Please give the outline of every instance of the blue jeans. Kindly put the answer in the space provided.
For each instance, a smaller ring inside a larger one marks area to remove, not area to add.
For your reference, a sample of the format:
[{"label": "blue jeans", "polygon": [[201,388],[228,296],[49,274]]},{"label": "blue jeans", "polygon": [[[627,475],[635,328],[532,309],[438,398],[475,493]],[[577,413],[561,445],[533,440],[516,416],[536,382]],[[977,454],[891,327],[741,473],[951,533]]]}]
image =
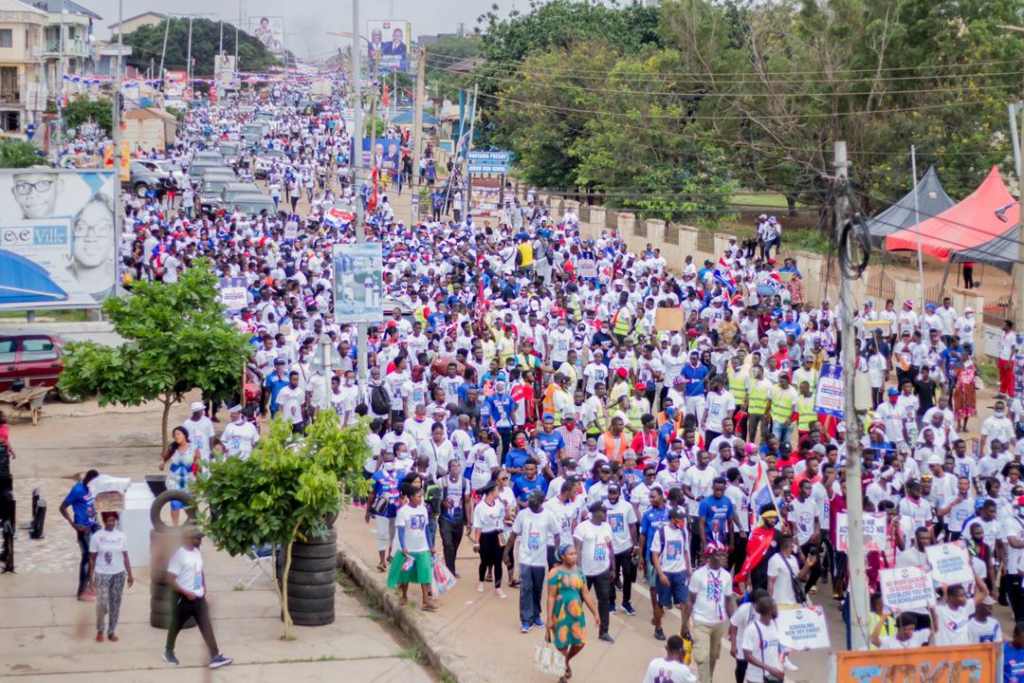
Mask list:
[{"label": "blue jeans", "polygon": [[792,422],[783,423],[779,421],[774,421],[772,425],[772,435],[778,439],[780,445],[789,443],[790,436],[793,430],[794,426]]},{"label": "blue jeans", "polygon": [[546,567],[520,564],[520,593],[519,604],[520,620],[522,624],[533,623],[537,619],[542,619],[541,600],[545,583]]}]

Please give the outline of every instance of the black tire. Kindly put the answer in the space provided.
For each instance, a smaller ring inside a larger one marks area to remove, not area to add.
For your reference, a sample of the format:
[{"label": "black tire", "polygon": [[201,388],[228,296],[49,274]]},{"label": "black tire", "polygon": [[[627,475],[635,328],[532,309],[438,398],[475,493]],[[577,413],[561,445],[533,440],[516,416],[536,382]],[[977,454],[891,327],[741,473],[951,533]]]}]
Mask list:
[{"label": "black tire", "polygon": [[189,523],[195,523],[196,511],[195,501],[193,497],[185,491],[181,490],[167,490],[156,497],[151,507],[150,516],[151,521],[154,531],[162,533],[173,533],[173,528],[164,523],[161,518],[161,514],[163,507],[171,501],[176,501],[186,504],[185,511]]},{"label": "black tire", "polygon": [[315,585],[306,585],[290,584],[288,588],[289,602],[292,602],[292,598],[305,600],[310,599],[322,599],[329,598],[333,600],[336,590],[336,582],[331,584]]},{"label": "black tire", "polygon": [[289,611],[293,616],[297,613],[312,613],[330,611],[334,611],[334,598],[305,599],[293,598],[289,595],[288,605]]},{"label": "black tire", "polygon": [[147,184],[143,182],[139,182],[134,185],[133,189],[135,196],[141,198],[145,198],[150,188]]},{"label": "black tire", "polygon": [[291,571],[308,572],[319,572],[337,569],[337,561],[336,557],[313,558],[292,558]]},{"label": "black tire", "polygon": [[[319,545],[336,544],[337,538],[337,530],[331,529],[328,535],[322,538],[313,536],[308,537],[307,540],[301,543],[303,545],[310,546]],[[295,543],[296,547],[301,544]]]},{"label": "black tire", "polygon": [[309,572],[292,570],[288,576],[289,587],[297,585],[313,586],[332,585],[335,583],[335,569],[327,571],[315,571]]},{"label": "black tire", "polygon": [[336,558],[337,552],[336,544],[311,545],[295,543],[292,548],[293,567],[296,560],[332,558]]},{"label": "black tire", "polygon": [[333,608],[328,611],[303,613],[290,612],[294,626],[319,626],[331,624],[335,621],[335,612]]},{"label": "black tire", "polygon": [[58,398],[61,402],[69,404],[74,404],[79,403],[83,400],[81,397],[68,393],[62,390],[58,387],[56,390],[56,394]]}]

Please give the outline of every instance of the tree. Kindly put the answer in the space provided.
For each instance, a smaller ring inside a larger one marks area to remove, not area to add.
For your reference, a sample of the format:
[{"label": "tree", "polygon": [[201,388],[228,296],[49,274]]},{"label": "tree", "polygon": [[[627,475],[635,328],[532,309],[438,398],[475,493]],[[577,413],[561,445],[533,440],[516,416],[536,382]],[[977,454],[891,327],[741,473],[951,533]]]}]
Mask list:
[{"label": "tree", "polygon": [[45,159],[36,145],[31,141],[9,138],[0,140],[0,168],[10,169],[27,168],[38,164],[45,163]]},{"label": "tree", "polygon": [[[168,32],[166,22],[148,26],[142,26],[124,36],[124,43],[131,46],[133,53],[128,62],[144,71],[149,68],[151,59],[159,65],[162,55],[165,69],[183,71],[187,68],[189,36],[189,19],[171,19]],[[210,79],[214,74],[214,58],[219,51],[221,30],[221,22],[203,18],[193,18],[192,23],[192,40],[191,55],[194,61],[193,76]],[[265,48],[261,42],[244,31],[238,31],[238,52],[239,58],[237,68],[243,71],[263,71],[279,63],[277,59]],[[235,31],[225,24],[224,39],[224,48],[230,55],[235,53]],[[167,35],[167,47],[165,56],[163,50],[165,32]]]},{"label": "tree", "polygon": [[112,130],[112,104],[110,100],[92,100],[82,97],[72,100],[63,111],[66,128],[79,128],[83,123],[90,122],[96,124],[109,136]]},{"label": "tree", "polygon": [[168,421],[170,409],[192,390],[201,389],[206,397],[226,397],[239,386],[243,365],[251,351],[246,336],[228,321],[218,300],[218,281],[204,259],[183,272],[177,284],[137,281],[128,297],[108,299],[102,308],[125,344],[114,349],[91,342],[72,342],[68,345],[59,382],[59,390],[74,396],[98,395],[100,405],[139,405],[145,401],[158,400],[163,406],[162,429],[162,450],[166,450],[168,442]]},{"label": "tree", "polygon": [[368,490],[369,485],[362,475],[363,464],[370,451],[365,440],[368,430],[365,424],[342,428],[334,411],[323,411],[302,440],[293,434],[291,424],[280,416],[271,422],[268,434],[260,441],[247,461],[231,458],[211,464],[209,474],[196,482],[197,499],[216,511],[216,517],[200,513],[200,525],[221,548],[236,557],[268,543],[282,548],[285,554],[282,582],[274,581],[284,618],[284,639],[291,639],[292,620],[288,608],[288,580],[294,543],[311,537],[324,538],[329,532],[328,523],[336,516],[348,495],[360,495]]}]

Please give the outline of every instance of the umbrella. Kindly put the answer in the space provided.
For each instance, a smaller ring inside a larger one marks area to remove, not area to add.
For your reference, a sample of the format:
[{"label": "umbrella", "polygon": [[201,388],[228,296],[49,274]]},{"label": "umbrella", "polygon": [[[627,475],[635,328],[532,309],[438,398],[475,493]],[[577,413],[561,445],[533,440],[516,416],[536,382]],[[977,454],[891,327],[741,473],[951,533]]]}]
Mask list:
[{"label": "umbrella", "polygon": [[69,299],[69,295],[54,282],[45,268],[24,257],[9,251],[0,249],[0,304],[25,304],[63,301]]}]

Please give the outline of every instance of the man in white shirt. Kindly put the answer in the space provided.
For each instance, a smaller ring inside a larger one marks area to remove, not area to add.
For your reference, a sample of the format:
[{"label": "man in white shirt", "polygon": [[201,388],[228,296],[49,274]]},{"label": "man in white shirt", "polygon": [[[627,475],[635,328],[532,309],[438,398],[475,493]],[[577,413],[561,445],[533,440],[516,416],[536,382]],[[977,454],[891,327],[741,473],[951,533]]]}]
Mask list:
[{"label": "man in white shirt", "polygon": [[684,663],[685,647],[682,638],[676,634],[666,640],[666,656],[653,659],[649,664],[642,683],[696,683],[697,679],[688,666]]},{"label": "man in white shirt", "polygon": [[554,515],[544,508],[545,495],[542,489],[532,489],[528,495],[527,506],[517,513],[509,539],[505,545],[505,557],[508,558],[518,537],[518,561],[520,569],[520,597],[519,604],[521,633],[528,633],[534,625],[543,629],[541,598],[544,591],[546,570],[548,565],[548,548],[560,545],[561,525]]},{"label": "man in white shirt", "polygon": [[721,641],[728,634],[729,620],[735,608],[732,592],[732,576],[724,566],[728,553],[726,546],[711,543],[705,548],[708,563],[693,571],[688,583],[690,610],[693,622],[693,659],[697,666],[698,678],[701,683],[712,683],[716,664],[721,653]]},{"label": "man in white shirt", "polygon": [[[636,581],[637,571],[633,555],[638,549],[638,534],[637,529],[638,519],[635,509],[624,497],[618,484],[613,483],[607,487],[607,518],[612,531],[612,542],[615,559],[615,579],[619,579],[621,573],[622,609],[626,614],[631,616],[636,613],[631,604],[632,584]],[[611,592],[610,612],[615,613],[615,590],[614,585]]]},{"label": "man in white shirt", "polygon": [[658,603],[661,609],[655,611],[655,638],[660,640],[664,635],[661,624],[663,611],[671,609],[675,604],[680,606],[681,623],[688,624],[690,607],[688,580],[690,568],[690,550],[691,540],[685,511],[679,506],[669,511],[669,521],[667,525],[656,532],[650,542],[651,562],[655,570],[655,579]]},{"label": "man in white shirt", "polygon": [[190,405],[191,416],[180,425],[187,431],[189,440],[197,446],[203,460],[210,460],[210,441],[216,436],[212,421],[205,414],[205,406],[203,401],[197,401]]},{"label": "man in white shirt", "polygon": [[1005,398],[1011,398],[1015,397],[1014,368],[1018,348],[1017,337],[1013,321],[1006,320],[1004,324],[1003,334],[1001,339],[997,363],[999,372],[999,393]]},{"label": "man in white shirt", "polygon": [[935,646],[969,645],[968,623],[975,610],[975,606],[987,597],[989,593],[984,581],[976,576],[976,586],[973,600],[968,598],[964,586],[959,584],[946,587],[947,598],[946,603],[929,607],[935,631]]},{"label": "man in white shirt", "polygon": [[991,451],[991,443],[994,439],[1005,444],[1015,442],[1015,433],[1012,420],[1006,415],[1005,404],[1002,400],[997,400],[994,405],[994,412],[982,422],[980,433],[981,437],[980,448],[982,455],[989,455]]},{"label": "man in white shirt", "polygon": [[743,636],[741,646],[747,666],[745,681],[749,683],[763,683],[767,680],[783,681],[785,677],[782,655],[782,648],[774,615],[776,608],[772,597],[762,597],[756,604],[757,619],[747,628]]},{"label": "man in white shirt", "polygon": [[229,410],[231,421],[222,432],[221,439],[228,457],[237,457],[244,461],[249,458],[255,445],[259,440],[259,432],[253,424],[243,417],[241,405],[234,405]]},{"label": "man in white shirt", "polygon": [[611,586],[611,577],[614,572],[614,555],[612,543],[612,530],[606,519],[605,503],[598,501],[589,506],[590,518],[578,524],[573,535],[580,562],[580,567],[587,579],[588,587],[594,589],[597,597],[600,618],[599,639],[608,643],[614,642],[608,631],[610,626],[609,617]]},{"label": "man in white shirt", "polygon": [[278,394],[277,400],[279,411],[292,425],[293,433],[304,434],[305,426],[305,409],[306,393],[304,389],[299,386],[299,373],[293,370],[289,374],[289,385],[281,389]]}]

